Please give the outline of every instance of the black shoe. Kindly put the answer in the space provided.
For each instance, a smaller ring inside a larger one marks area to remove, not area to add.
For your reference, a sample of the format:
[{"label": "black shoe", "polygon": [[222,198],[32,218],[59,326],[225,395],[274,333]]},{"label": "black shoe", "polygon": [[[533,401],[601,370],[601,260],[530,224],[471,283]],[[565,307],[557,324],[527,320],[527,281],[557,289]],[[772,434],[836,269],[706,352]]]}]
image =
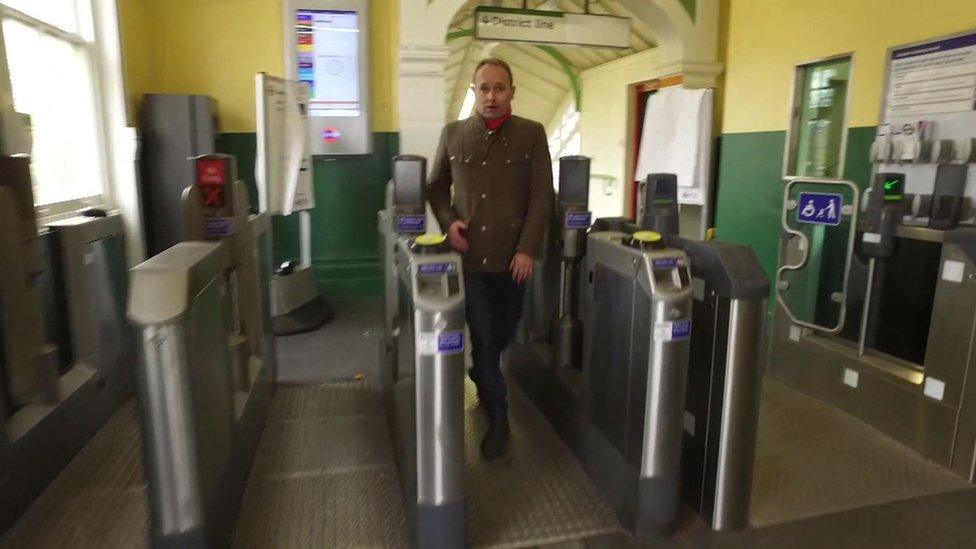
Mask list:
[{"label": "black shoe", "polygon": [[483,439],[481,446],[481,452],[483,457],[488,461],[492,461],[502,456],[507,448],[510,437],[510,430],[508,420],[502,420],[490,421],[488,429]]}]

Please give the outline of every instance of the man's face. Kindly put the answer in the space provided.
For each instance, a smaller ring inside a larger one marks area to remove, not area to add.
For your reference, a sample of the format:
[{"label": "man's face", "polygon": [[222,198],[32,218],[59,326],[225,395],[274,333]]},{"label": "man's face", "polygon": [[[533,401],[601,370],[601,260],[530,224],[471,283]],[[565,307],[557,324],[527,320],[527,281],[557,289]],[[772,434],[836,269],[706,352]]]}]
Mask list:
[{"label": "man's face", "polygon": [[507,71],[502,67],[495,65],[484,65],[475,73],[474,86],[476,101],[475,108],[476,112],[486,119],[496,119],[501,117],[510,110],[515,91],[515,87],[511,85]]}]

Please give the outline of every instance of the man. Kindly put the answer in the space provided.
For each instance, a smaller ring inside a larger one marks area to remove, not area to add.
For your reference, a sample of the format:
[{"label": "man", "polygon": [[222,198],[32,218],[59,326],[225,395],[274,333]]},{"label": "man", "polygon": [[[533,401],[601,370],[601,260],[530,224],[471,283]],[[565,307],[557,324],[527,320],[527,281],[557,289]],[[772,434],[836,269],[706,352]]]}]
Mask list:
[{"label": "man", "polygon": [[526,280],[530,278],[549,223],[554,200],[550,157],[545,132],[541,124],[511,114],[511,103],[515,93],[511,69],[505,61],[488,57],[478,63],[473,78],[476,114],[465,120],[449,123],[443,130],[427,187],[430,204],[452,247],[463,255],[467,322],[471,333],[473,366],[469,375],[477,386],[479,400],[488,414],[489,426],[481,445],[482,455],[490,461],[504,453],[510,434],[507,412],[507,389],[499,365],[501,353],[514,335],[521,313]]}]

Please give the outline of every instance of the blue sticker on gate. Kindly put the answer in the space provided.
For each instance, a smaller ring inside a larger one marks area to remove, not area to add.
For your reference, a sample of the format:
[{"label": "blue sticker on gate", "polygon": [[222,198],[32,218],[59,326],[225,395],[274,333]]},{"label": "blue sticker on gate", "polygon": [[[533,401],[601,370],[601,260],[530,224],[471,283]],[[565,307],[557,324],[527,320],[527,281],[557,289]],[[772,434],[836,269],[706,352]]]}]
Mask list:
[{"label": "blue sticker on gate", "polygon": [[233,234],[231,219],[222,217],[206,218],[204,221],[203,231],[206,238],[220,238],[230,236]]},{"label": "blue sticker on gate", "polygon": [[797,221],[801,223],[836,226],[841,223],[843,204],[843,195],[824,193],[800,192],[797,202]]},{"label": "blue sticker on gate", "polygon": [[579,211],[570,211],[565,213],[564,227],[567,229],[588,229],[592,224],[592,212],[586,211],[587,212]]},{"label": "blue sticker on gate", "polygon": [[661,258],[653,260],[653,267],[656,269],[666,269],[673,268],[679,265],[679,260],[676,258]]},{"label": "blue sticker on gate", "polygon": [[437,345],[438,353],[443,354],[454,354],[462,352],[464,348],[464,331],[454,331],[452,332],[442,332],[437,337]]},{"label": "blue sticker on gate", "polygon": [[418,264],[418,273],[421,275],[438,275],[457,272],[457,263],[429,263],[427,264]]},{"label": "blue sticker on gate", "polygon": [[687,320],[677,320],[673,322],[671,337],[672,341],[686,339],[690,337],[691,329],[691,319]]},{"label": "blue sticker on gate", "polygon": [[396,232],[399,234],[421,234],[426,232],[426,215],[398,215],[395,219]]}]

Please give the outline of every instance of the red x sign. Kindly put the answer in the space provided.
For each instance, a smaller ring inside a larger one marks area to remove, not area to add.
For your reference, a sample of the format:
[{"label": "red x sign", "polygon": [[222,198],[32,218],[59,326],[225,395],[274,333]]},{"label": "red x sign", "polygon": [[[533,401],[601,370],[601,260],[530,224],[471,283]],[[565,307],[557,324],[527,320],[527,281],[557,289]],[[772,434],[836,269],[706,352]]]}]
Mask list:
[{"label": "red x sign", "polygon": [[222,208],[224,205],[224,187],[221,185],[200,185],[199,187],[203,195],[204,207],[213,208]]}]

